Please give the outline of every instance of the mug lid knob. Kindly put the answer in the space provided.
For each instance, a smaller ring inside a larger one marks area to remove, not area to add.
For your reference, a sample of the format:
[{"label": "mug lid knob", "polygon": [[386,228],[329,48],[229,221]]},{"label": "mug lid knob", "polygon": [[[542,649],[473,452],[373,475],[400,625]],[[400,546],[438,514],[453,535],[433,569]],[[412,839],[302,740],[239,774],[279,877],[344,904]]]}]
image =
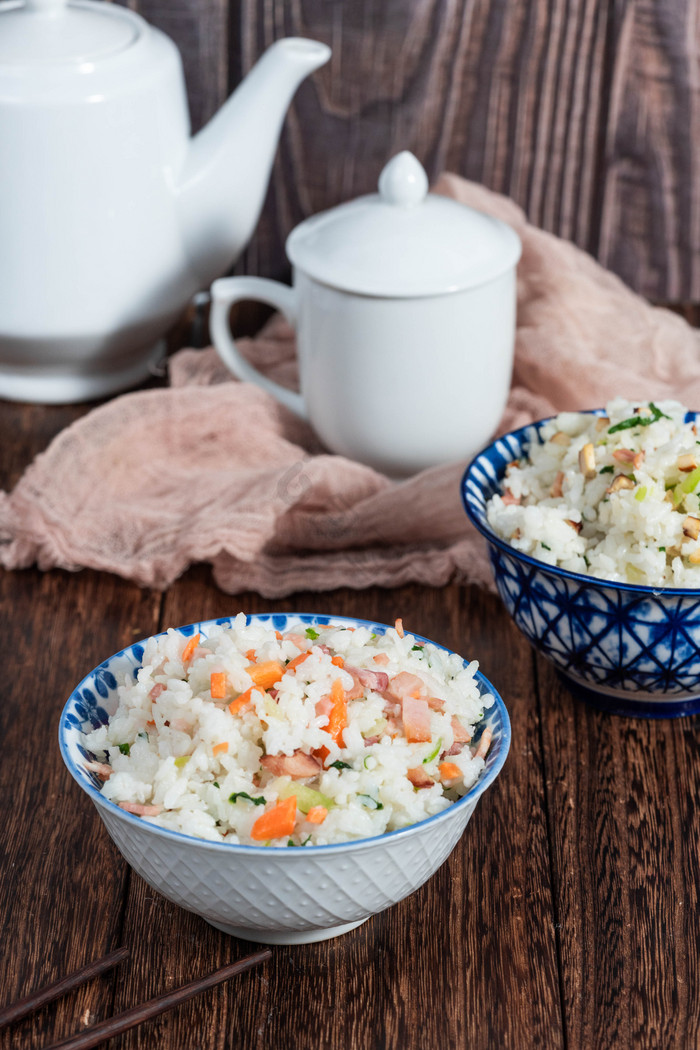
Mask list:
[{"label": "mug lid knob", "polygon": [[407,207],[418,205],[424,200],[428,192],[429,184],[427,175],[423,167],[414,155],[408,151],[402,151],[389,161],[381,172],[378,183],[378,187],[381,198],[387,203]]}]

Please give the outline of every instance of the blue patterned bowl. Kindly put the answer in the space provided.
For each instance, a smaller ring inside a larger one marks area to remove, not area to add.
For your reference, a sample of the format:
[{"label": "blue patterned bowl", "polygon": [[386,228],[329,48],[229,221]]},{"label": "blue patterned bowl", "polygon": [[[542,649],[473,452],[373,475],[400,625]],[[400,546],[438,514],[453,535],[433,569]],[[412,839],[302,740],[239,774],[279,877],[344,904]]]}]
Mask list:
[{"label": "blue patterned bowl", "polygon": [[700,713],[700,590],[685,588],[654,589],[648,586],[614,583],[553,567],[515,549],[493,532],[487,521],[485,504],[500,487],[508,463],[526,454],[532,442],[541,441],[540,432],[545,420],[502,436],[475,457],[462,478],[462,498],[468,517],[486,539],[498,591],[516,624],[538,651],[553,663],[566,679],[573,693],[595,706],[618,714],[648,717],[677,717]]},{"label": "blue patterned bowl", "polygon": [[[169,900],[197,914],[222,931],[245,939],[282,944],[313,942],[343,934],[417,890],[442,864],[459,841],[481,795],[494,781],[506,759],[510,743],[510,722],[503,701],[483,675],[476,675],[479,692],[494,694],[495,702],[482,721],[492,729],[493,738],[482,776],[463,798],[445,810],[414,825],[373,838],[331,845],[284,849],[211,842],[149,824],[112,803],[100,793],[100,780],[85,765],[93,756],[84,748],[82,731],[104,725],[117,706],[118,680],[136,674],[143,658],[143,643],[136,643],[99,665],[79,684],[64,707],[59,726],[59,745],[69,772],[94,803],[113,841],[134,870]],[[354,627],[365,625],[382,634],[387,626],[353,618],[291,614],[264,614],[248,618],[284,631],[300,625],[314,626],[331,622]],[[212,624],[230,625],[232,617],[192,624],[178,630],[187,637],[197,632],[206,637]]]}]

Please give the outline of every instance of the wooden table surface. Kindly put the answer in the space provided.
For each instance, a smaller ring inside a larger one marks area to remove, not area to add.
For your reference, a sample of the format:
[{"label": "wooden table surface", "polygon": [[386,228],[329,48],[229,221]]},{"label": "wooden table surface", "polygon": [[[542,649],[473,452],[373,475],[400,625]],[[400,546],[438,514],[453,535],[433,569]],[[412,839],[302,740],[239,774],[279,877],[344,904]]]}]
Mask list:
[{"label": "wooden table surface", "polygon": [[[270,962],[108,1044],[114,1048],[308,1050],[445,1050],[449,1048],[684,1049],[700,1045],[699,828],[695,802],[700,790],[700,750],[696,720],[644,721],[609,717],[580,705],[514,628],[496,597],[463,587],[301,593],[273,603],[251,594],[231,597],[216,589],[207,569],[188,572],[164,594],[143,590],[108,574],[27,571],[0,574],[4,681],[0,706],[2,828],[0,836],[0,1006],[123,944],[131,948],[132,958],[118,969],[0,1034],[0,1049],[41,1047],[247,954],[252,945],[229,937],[166,901],[133,874],[109,839],[92,805],[66,772],[57,747],[57,725],[64,700],[86,672],[119,648],[168,626],[243,611],[293,610],[355,615],[389,622],[401,614],[407,627],[479,660],[481,668],[503,695],[512,720],[513,742],[503,774],[482,798],[461,842],[439,872],[414,895],[339,939],[306,946],[275,947]],[[0,405],[1,487],[10,488],[31,458],[84,409]]]}]

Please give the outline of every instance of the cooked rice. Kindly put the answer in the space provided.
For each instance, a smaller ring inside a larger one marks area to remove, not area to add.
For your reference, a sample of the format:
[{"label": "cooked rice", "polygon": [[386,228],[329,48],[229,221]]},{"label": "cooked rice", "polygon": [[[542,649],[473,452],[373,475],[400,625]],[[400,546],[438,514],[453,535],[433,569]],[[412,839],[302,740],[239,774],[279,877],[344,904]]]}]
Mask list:
[{"label": "cooked rice", "polygon": [[[476,660],[466,666],[460,657],[391,629],[376,635],[370,628],[300,624],[282,636],[267,622],[250,622],[241,613],[230,626],[212,626],[183,664],[187,638],[175,630],[148,640],[137,676],[119,687],[119,706],[106,725],[85,734],[85,746],[104,766],[103,795],[155,825],[213,841],[272,846],[317,845],[371,837],[412,824],[445,809],[469,790],[484,769],[483,749],[455,741],[455,734],[471,738],[493,695],[481,695],[475,678]],[[417,676],[419,699],[428,701],[430,740],[408,742],[401,698],[399,672]],[[262,842],[253,830],[259,817],[292,793],[298,799],[293,832]],[[334,681],[339,679],[345,693],[357,693],[359,677],[365,678],[361,696],[347,701],[347,726],[334,740],[327,711]],[[273,686],[253,691],[236,711],[235,700],[253,685],[250,668],[274,660],[283,668]],[[319,764],[316,776],[298,777],[269,769],[269,756],[279,756],[284,764],[299,757]],[[460,777],[444,780],[439,766],[447,761],[457,767]],[[306,816],[310,806],[328,810],[321,823],[311,823]],[[225,681],[225,697],[212,698],[212,687]],[[407,774],[416,779],[416,769],[430,785],[417,788]],[[307,651],[309,655],[290,670],[287,665]]]},{"label": "cooked rice", "polygon": [[546,563],[606,580],[653,586],[699,587],[700,581],[700,442],[694,422],[685,422],[686,408],[674,401],[634,402],[616,397],[606,407],[607,422],[589,413],[563,413],[545,424],[540,431],[542,443],[533,442],[528,455],[508,467],[501,491],[487,503],[488,522],[497,534],[518,550]]}]

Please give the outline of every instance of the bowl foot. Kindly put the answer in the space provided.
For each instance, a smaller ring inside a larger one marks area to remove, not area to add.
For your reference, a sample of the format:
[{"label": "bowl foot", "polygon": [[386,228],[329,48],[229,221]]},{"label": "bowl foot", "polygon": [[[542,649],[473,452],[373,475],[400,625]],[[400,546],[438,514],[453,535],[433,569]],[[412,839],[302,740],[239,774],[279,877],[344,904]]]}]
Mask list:
[{"label": "bowl foot", "polygon": [[313,943],[337,937],[351,931],[368,920],[366,918],[360,920],[327,928],[302,931],[280,931],[276,932],[262,929],[258,930],[246,927],[218,923],[211,920],[207,920],[210,924],[222,932],[244,940],[269,944],[290,945],[294,944]]},{"label": "bowl foot", "polygon": [[700,696],[694,696],[664,700],[659,700],[657,694],[638,692],[623,693],[596,688],[562,671],[558,671],[558,675],[575,697],[596,708],[607,713],[625,717],[650,718],[654,719],[687,717],[700,713]]}]

